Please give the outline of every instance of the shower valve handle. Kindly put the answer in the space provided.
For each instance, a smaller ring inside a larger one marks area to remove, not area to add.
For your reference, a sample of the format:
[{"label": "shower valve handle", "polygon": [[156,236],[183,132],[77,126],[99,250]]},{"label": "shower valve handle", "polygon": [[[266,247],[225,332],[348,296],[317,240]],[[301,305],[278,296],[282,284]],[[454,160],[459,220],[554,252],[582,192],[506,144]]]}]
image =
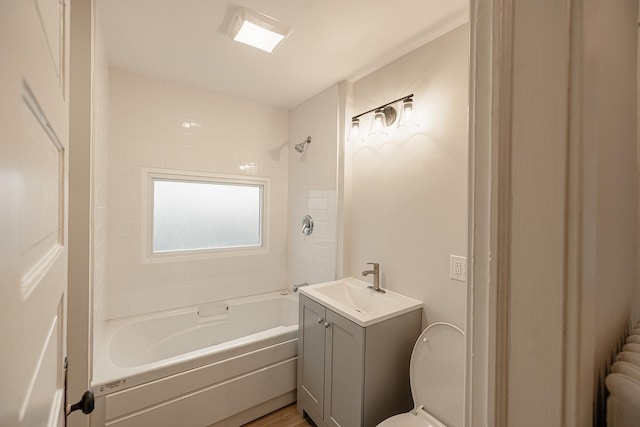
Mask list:
[{"label": "shower valve handle", "polygon": [[301,229],[302,234],[307,235],[311,235],[313,232],[314,225],[312,217],[310,215],[306,215],[303,217],[302,224],[302,231]]}]

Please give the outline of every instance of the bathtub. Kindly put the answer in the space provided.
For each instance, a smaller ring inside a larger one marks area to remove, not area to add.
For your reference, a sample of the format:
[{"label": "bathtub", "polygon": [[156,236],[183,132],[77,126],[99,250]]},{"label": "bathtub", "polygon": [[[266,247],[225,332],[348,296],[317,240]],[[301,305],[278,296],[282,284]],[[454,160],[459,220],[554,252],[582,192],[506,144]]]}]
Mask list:
[{"label": "bathtub", "polygon": [[91,427],[136,427],[179,426],[183,427],[238,426],[295,401],[297,351],[298,309],[297,295],[274,293],[211,303],[182,309],[103,322],[94,328],[94,373],[91,387],[96,397],[96,408],[91,417]]}]

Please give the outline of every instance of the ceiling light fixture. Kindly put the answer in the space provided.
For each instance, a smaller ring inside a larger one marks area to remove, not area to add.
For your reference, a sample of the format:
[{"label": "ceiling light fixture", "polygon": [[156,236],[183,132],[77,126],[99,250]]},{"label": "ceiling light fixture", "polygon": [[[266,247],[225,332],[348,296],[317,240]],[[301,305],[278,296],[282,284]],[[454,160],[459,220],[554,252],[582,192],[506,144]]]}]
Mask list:
[{"label": "ceiling light fixture", "polygon": [[415,105],[413,99],[413,93],[364,112],[352,117],[352,120],[348,138],[349,141],[363,141],[360,118],[369,113],[374,112],[369,135],[388,135],[389,132],[388,127],[395,123],[398,115],[397,109],[392,105],[402,101],[400,112],[400,119],[397,127],[414,126],[419,126],[415,112]]},{"label": "ceiling light fixture", "polygon": [[233,16],[229,24],[228,31],[229,36],[234,40],[257,48],[269,53],[273,52],[291,32],[290,27],[268,16],[246,8],[240,7]]}]

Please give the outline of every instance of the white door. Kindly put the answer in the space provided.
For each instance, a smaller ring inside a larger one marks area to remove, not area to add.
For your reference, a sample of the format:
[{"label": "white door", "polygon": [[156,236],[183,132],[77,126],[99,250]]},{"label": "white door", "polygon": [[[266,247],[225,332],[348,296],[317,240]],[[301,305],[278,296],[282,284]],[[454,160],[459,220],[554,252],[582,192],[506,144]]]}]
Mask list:
[{"label": "white door", "polygon": [[64,426],[64,375],[63,364],[66,348],[67,238],[68,140],[68,13],[67,0],[0,0],[0,204],[0,367],[0,426]]}]

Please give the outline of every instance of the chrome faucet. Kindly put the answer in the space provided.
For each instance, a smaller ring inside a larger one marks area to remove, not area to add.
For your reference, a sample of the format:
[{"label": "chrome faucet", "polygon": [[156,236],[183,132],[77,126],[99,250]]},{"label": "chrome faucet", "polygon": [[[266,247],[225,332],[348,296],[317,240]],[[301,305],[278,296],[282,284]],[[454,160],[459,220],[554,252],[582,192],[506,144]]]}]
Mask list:
[{"label": "chrome faucet", "polygon": [[368,263],[366,264],[373,265],[373,270],[366,270],[362,272],[362,276],[367,276],[371,274],[375,275],[374,276],[373,282],[373,286],[368,286],[368,288],[370,288],[377,292],[384,293],[386,292],[384,290],[380,288],[379,283],[379,263]]},{"label": "chrome faucet", "polygon": [[304,283],[296,284],[295,283],[292,287],[292,289],[294,293],[297,292],[300,287],[309,286],[309,283],[305,282]]}]

